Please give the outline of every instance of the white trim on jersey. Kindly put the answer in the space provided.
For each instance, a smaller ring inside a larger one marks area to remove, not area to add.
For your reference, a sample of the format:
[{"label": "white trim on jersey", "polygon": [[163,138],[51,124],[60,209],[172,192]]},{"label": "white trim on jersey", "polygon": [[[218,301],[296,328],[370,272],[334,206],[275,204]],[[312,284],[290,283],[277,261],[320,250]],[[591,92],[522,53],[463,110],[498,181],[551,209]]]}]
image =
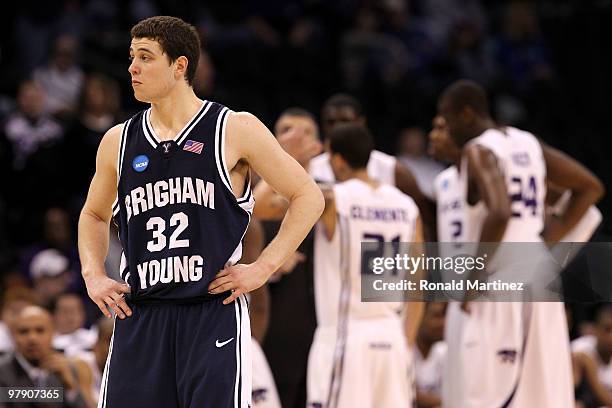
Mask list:
[{"label": "white trim on jersey", "polygon": [[[125,153],[125,149],[127,142],[127,134],[132,118],[124,122],[120,138],[120,143],[117,158],[117,186],[119,185],[122,169],[123,161]],[[119,200],[118,193],[112,205],[112,215],[115,216],[119,213],[120,209]]]},{"label": "white trim on jersey", "polygon": [[241,295],[235,300],[236,324],[236,371],[234,397],[234,408],[251,408],[251,400],[252,384],[250,344],[251,340],[250,325],[248,314],[248,308],[246,295]]},{"label": "white trim on jersey", "polygon": [[254,199],[251,187],[251,178],[249,172],[245,187],[245,192],[240,198],[236,197],[231,184],[231,179],[226,165],[225,154],[225,133],[229,114],[233,112],[226,107],[225,106],[218,115],[215,132],[215,159],[218,173],[222,181],[225,186],[235,198],[238,205],[250,216],[252,215],[254,204]]},{"label": "white trim on jersey", "polygon": [[224,134],[221,130],[222,123],[225,116],[228,111],[229,113],[229,108],[225,107],[218,114],[215,132],[215,159],[218,173],[223,183],[230,192],[234,194],[229,180],[229,176],[224,173],[226,170],[225,165],[223,162],[223,155],[220,149],[224,146],[220,140]]},{"label": "white trim on jersey", "polygon": [[128,268],[127,261],[125,254],[125,253],[122,249],[120,260],[119,273],[120,277],[126,281],[127,283],[127,276],[124,277],[124,274]]},{"label": "white trim on jersey", "polygon": [[246,295],[242,295],[239,297],[242,307],[242,322],[240,342],[241,364],[241,377],[242,381],[241,390],[241,394],[242,408],[250,408],[252,403],[252,354],[251,356],[252,339],[250,327],[250,320],[248,310],[248,300]]},{"label": "white trim on jersey", "polygon": [[240,388],[239,390],[240,382],[241,367],[240,352],[240,345],[241,323],[241,312],[239,302],[240,296],[234,303],[235,307],[236,327],[236,374],[235,378],[234,401],[234,407],[239,408],[239,402]]},{"label": "white trim on jersey", "polygon": [[230,173],[227,167],[225,155],[225,151],[226,133],[227,120],[231,111],[227,110],[229,111],[223,116],[222,121],[220,132],[220,148],[219,152],[220,156],[220,162],[222,166],[222,169],[227,179],[230,189],[233,195],[233,190],[231,182]]},{"label": "white trim on jersey", "polygon": [[113,349],[114,337],[115,331],[116,315],[113,322],[113,331],[110,342],[108,355],[107,358],[101,382],[101,386],[97,408],[106,408],[107,389],[111,358]]},{"label": "white trim on jersey", "polygon": [[132,119],[125,122],[122,131],[120,142],[120,147],[118,160],[117,175],[117,183],[118,185],[121,176],[122,168],[125,152],[127,141],[127,136],[129,127],[131,123]]},{"label": "white trim on jersey", "polygon": [[342,282],[340,292],[338,308],[338,320],[337,333],[329,391],[326,407],[334,408],[338,406],[342,382],[342,378],[347,339],[348,335],[348,327],[351,289],[350,270],[350,237],[348,220],[344,217],[338,215],[336,229],[338,230],[340,238],[340,270],[342,274]]},{"label": "white trim on jersey", "polygon": [[113,216],[115,216],[119,213],[120,209],[120,207],[118,201],[118,195],[117,195],[112,205],[112,212]]},{"label": "white trim on jersey", "polygon": [[202,107],[195,118],[191,122],[187,124],[185,128],[178,133],[175,140],[178,145],[181,145],[185,140],[191,131],[196,125],[206,114],[212,105],[212,102],[205,101]]},{"label": "white trim on jersey", "polygon": [[141,121],[141,123],[143,131],[144,136],[154,149],[157,147],[157,143],[154,139],[152,135],[149,131],[147,124],[147,114],[150,110],[150,108],[143,113],[143,117]]},{"label": "white trim on jersey", "polygon": [[[212,105],[212,103],[208,101],[204,101],[202,105],[198,110],[179,132],[171,139],[179,145],[184,141],[194,127],[206,114]],[[151,123],[150,118],[152,107],[144,111],[142,124],[145,136],[154,149],[162,142]]]}]

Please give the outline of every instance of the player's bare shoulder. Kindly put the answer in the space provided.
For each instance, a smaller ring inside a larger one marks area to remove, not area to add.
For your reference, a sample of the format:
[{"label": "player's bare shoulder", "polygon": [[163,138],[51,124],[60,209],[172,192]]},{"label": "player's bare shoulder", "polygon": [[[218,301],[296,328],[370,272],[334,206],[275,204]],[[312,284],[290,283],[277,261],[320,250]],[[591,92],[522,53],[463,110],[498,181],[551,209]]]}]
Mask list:
[{"label": "player's bare shoulder", "polygon": [[99,145],[97,155],[97,169],[98,171],[103,167],[111,166],[116,172],[117,168],[117,159],[119,152],[122,131],[125,124],[121,123],[114,126],[107,131],[103,137]]},{"label": "player's bare shoulder", "polygon": [[248,161],[250,153],[256,150],[258,144],[261,143],[261,138],[266,136],[273,137],[265,125],[254,115],[248,112],[231,112],[228,116],[226,128],[226,151],[228,162],[230,161],[230,154],[236,154],[236,160],[245,159]]}]

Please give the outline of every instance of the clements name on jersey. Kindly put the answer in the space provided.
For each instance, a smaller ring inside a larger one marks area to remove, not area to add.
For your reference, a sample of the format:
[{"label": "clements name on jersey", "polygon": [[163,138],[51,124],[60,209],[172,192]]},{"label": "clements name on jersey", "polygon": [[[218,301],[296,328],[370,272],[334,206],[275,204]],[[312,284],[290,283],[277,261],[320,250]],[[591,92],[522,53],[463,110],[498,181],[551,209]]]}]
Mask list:
[{"label": "clements name on jersey", "polygon": [[394,209],[390,208],[375,208],[358,206],[357,204],[350,207],[350,215],[352,219],[370,220],[394,222],[409,222],[408,214],[406,210],[401,208]]},{"label": "clements name on jersey", "polygon": [[199,178],[195,178],[195,184],[191,177],[178,177],[165,180],[161,180],[154,183],[148,183],[143,187],[134,188],[129,194],[125,196],[125,204],[127,212],[127,220],[129,221],[131,217],[143,213],[155,207],[163,207],[167,205],[186,203],[190,203],[200,205],[214,210],[214,184],[211,182],[206,182]]}]

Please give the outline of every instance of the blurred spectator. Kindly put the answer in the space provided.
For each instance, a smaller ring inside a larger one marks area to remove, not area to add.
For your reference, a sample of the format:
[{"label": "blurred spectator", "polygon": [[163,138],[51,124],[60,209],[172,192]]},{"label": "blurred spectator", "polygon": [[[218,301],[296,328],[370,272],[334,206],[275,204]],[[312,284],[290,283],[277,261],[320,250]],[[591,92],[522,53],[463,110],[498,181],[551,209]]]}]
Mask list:
[{"label": "blurred spectator", "polygon": [[414,348],[417,394],[417,407],[422,408],[432,408],[441,406],[442,386],[442,377],[444,370],[444,362],[446,358],[447,347],[443,340],[446,308],[446,303],[438,302],[428,302],[426,306],[421,325],[417,334],[416,345]]},{"label": "blurred spectator", "polygon": [[0,355],[1,355],[14,351],[14,345],[10,331],[15,319],[23,308],[29,305],[37,304],[35,295],[31,289],[26,287],[11,287],[10,290],[7,290],[2,301],[0,327]]},{"label": "blurred spectator", "polygon": [[390,0],[382,2],[382,5],[386,19],[386,31],[402,41],[408,52],[408,65],[411,72],[418,75],[425,75],[429,65],[436,56],[438,51],[434,43],[430,37],[426,27],[423,21],[410,13],[408,2],[405,0]]},{"label": "blurred spectator", "polygon": [[92,351],[80,351],[74,356],[84,362],[89,366],[92,376],[92,385],[91,392],[93,400],[97,403],[101,385],[102,377],[109,351],[109,348],[114,328],[114,321],[103,317],[98,320],[96,324],[96,330],[98,335]]},{"label": "blurred spectator", "polygon": [[496,39],[496,51],[498,62],[503,69],[507,78],[510,82],[509,86],[522,93],[526,92],[535,82],[552,80],[553,76],[553,69],[549,57],[548,48],[540,31],[536,10],[534,3],[514,1],[507,4],[503,17],[503,28],[501,33]]},{"label": "blurred spectator", "polygon": [[469,23],[461,23],[453,26],[449,41],[449,56],[455,71],[454,75],[458,77],[470,79],[477,81],[487,88],[495,84],[498,74],[498,66],[495,60],[492,46],[485,35],[481,28]]},{"label": "blurred spectator", "polygon": [[13,170],[18,171],[22,170],[26,167],[28,159],[40,149],[44,149],[63,139],[63,130],[59,123],[44,112],[44,105],[46,97],[44,91],[38,83],[31,80],[24,80],[19,87],[17,97],[18,110],[9,116],[4,126],[5,136],[12,145],[13,157]]},{"label": "blurred spectator", "polygon": [[[594,334],[581,337],[572,342],[572,352],[584,353],[596,364],[599,380],[610,393],[612,393],[612,305],[604,304],[597,313],[595,321]],[[592,391],[586,390],[581,391],[580,399],[586,402],[593,399]]]},{"label": "blurred spectator", "polygon": [[16,348],[14,355],[8,355],[0,361],[0,386],[5,387],[18,385],[28,387],[59,387],[64,389],[64,398],[61,407],[87,407],[85,394],[89,395],[89,384],[84,388],[87,367],[82,363],[71,361],[60,353],[54,352],[51,345],[53,330],[53,324],[50,314],[45,310],[36,306],[28,306],[22,310],[16,318],[12,329],[12,333]]},{"label": "blurred spectator", "polygon": [[201,50],[193,83],[194,92],[201,98],[210,99],[210,95],[212,95],[214,91],[215,69],[209,54],[205,50]]},{"label": "blurred spectator", "polygon": [[421,0],[423,12],[427,19],[430,33],[435,42],[441,47],[447,42],[452,29],[459,24],[465,24],[470,25],[481,31],[486,30],[487,22],[487,18],[480,0]]},{"label": "blurred spectator", "polygon": [[86,76],[80,97],[79,111],[72,125],[67,132],[67,155],[73,158],[72,166],[80,170],[72,175],[70,185],[72,194],[77,202],[71,203],[75,208],[75,213],[79,211],[83,204],[92,177],[95,172],[96,153],[100,142],[106,131],[119,122],[120,102],[120,91],[118,82],[102,74],[95,73]]},{"label": "blurred spectator", "polygon": [[55,119],[43,111],[44,93],[36,82],[27,79],[19,85],[17,97],[18,109],[7,118],[2,130],[10,146],[11,176],[7,181],[7,188],[10,193],[6,195],[8,210],[8,223],[14,242],[21,244],[36,236],[34,221],[37,215],[51,203],[63,200],[65,196],[63,145],[64,135],[63,129]]},{"label": "blurred spectator", "polygon": [[[76,245],[72,238],[72,230],[70,219],[68,214],[64,209],[57,207],[51,207],[44,212],[42,223],[42,239],[24,250],[22,254],[21,267],[26,275],[30,272],[32,259],[42,251],[48,249],[55,249],[68,259],[69,263],[69,267],[72,273],[70,280],[70,289],[79,291],[83,293],[84,285],[80,276],[80,262]],[[30,273],[29,277],[31,282],[32,277]]]},{"label": "blurred spectator", "polygon": [[373,83],[389,87],[397,84],[409,68],[409,53],[403,43],[396,37],[380,32],[381,25],[380,16],[371,8],[366,3],[359,11],[353,28],[345,34],[341,43],[341,55],[340,62],[343,73],[345,86],[351,90],[357,90]]},{"label": "blurred spectator", "polygon": [[92,329],[86,329],[84,326],[86,322],[86,317],[83,300],[78,294],[66,293],[59,296],[55,302],[53,310],[53,314],[56,331],[53,340],[53,347],[57,350],[63,351],[67,355],[71,356],[77,354],[79,351],[90,350],[96,342],[97,336],[96,330]]},{"label": "blurred spectator", "polygon": [[416,127],[404,128],[400,133],[398,140],[398,160],[410,170],[416,179],[420,189],[427,197],[432,198],[434,193],[433,188],[435,177],[445,168],[441,164],[430,158],[427,154],[427,142],[425,132],[420,128]]},{"label": "blurred spectator", "polygon": [[51,0],[43,2],[32,0],[23,0],[15,3],[19,11],[15,24],[15,34],[20,54],[19,62],[21,70],[28,76],[35,68],[43,63],[48,54],[51,39],[61,34],[70,33],[78,36],[81,30],[83,18],[78,6],[80,2],[61,0]]},{"label": "blurred spectator", "polygon": [[45,67],[37,68],[34,72],[34,78],[42,87],[46,94],[45,107],[45,111],[54,115],[65,118],[70,117],[76,113],[78,99],[83,81],[83,73],[80,67],[76,63],[78,46],[78,42],[76,38],[68,35],[62,35],[56,39],[48,65]]},{"label": "blurred spectator", "polygon": [[66,292],[69,286],[71,273],[69,269],[69,263],[68,259],[55,249],[47,249],[41,251],[33,257],[29,270],[35,291],[42,305],[47,308],[51,308],[53,304],[62,294]]}]

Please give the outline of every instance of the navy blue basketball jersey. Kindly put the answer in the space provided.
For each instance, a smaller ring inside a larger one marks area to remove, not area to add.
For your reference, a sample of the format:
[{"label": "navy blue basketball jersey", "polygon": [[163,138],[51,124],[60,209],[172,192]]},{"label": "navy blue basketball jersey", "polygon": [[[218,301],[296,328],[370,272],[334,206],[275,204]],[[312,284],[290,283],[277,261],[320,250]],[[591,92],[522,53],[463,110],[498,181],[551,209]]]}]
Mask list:
[{"label": "navy blue basketball jersey", "polygon": [[123,124],[118,161],[118,197],[113,207],[113,215],[119,228],[119,236],[123,249],[119,275],[131,286],[133,300],[184,300],[206,298],[209,284],[217,273],[227,265],[235,264],[242,257],[242,241],[250,220],[254,203],[249,180],[240,199],[233,193],[230,176],[224,159],[225,129],[230,110],[217,103],[205,101],[202,107],[173,140],[160,141],[150,123],[151,108],[139,113]]}]

